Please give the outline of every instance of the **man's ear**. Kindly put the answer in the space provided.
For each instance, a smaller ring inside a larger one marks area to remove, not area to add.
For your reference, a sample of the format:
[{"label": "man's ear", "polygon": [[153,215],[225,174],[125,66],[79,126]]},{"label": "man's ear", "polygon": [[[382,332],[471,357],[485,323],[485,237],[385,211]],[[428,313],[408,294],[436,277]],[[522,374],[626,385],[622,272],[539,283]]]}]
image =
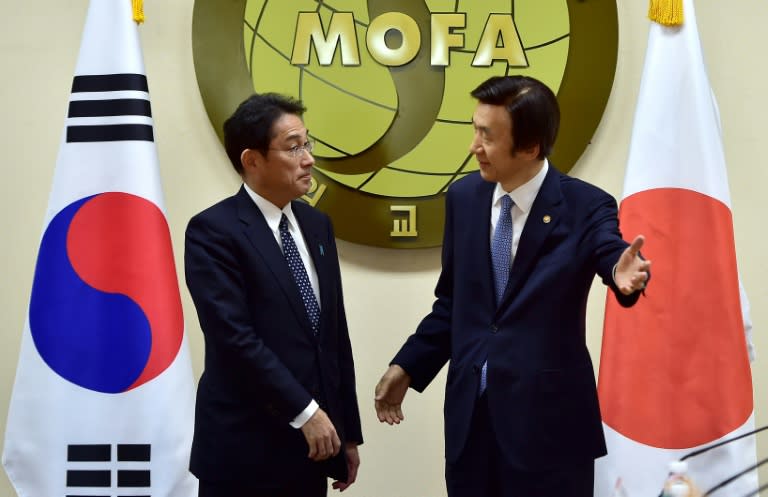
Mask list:
[{"label": "man's ear", "polygon": [[538,159],[539,154],[540,150],[540,144],[536,144],[524,149],[523,148],[519,148],[514,151],[515,155],[525,160],[534,160]]},{"label": "man's ear", "polygon": [[264,158],[262,154],[258,150],[250,149],[246,149],[241,152],[240,160],[244,171],[256,168],[263,162]]}]

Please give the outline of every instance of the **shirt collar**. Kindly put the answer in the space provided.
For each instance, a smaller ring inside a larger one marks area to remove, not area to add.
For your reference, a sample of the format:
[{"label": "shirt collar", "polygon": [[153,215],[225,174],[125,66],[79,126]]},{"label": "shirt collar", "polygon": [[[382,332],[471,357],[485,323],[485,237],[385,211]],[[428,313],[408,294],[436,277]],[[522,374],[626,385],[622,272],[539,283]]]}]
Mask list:
[{"label": "shirt collar", "polygon": [[246,191],[263,215],[270,229],[276,234],[279,230],[279,223],[284,213],[288,219],[289,225],[295,227],[299,227],[292,210],[290,201],[283,209],[280,209],[268,200],[261,196],[244,183],[243,186]]},{"label": "shirt collar", "polygon": [[492,205],[496,205],[504,195],[509,195],[512,199],[515,205],[525,213],[529,212],[542,185],[547,174],[549,165],[545,157],[543,168],[531,179],[511,192],[506,192],[498,182],[494,191]]}]

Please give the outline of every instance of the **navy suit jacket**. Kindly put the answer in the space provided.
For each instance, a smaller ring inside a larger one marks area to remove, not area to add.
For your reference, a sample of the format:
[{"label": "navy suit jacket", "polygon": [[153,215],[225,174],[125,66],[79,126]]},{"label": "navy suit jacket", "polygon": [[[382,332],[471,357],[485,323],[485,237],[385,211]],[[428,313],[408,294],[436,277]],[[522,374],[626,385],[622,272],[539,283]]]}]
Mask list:
[{"label": "navy suit jacket", "polygon": [[492,425],[502,451],[511,464],[524,470],[554,469],[594,459],[606,453],[592,364],[585,341],[585,318],[588,293],[596,273],[616,294],[623,306],[634,305],[638,292],[628,297],[619,293],[613,282],[611,270],[628,244],[620,236],[615,199],[595,186],[567,176],[550,167],[524,226],[502,302],[497,306],[494,291],[490,250],[490,211],[495,184],[484,181],[476,172],[452,184],[446,195],[446,219],[442,257],[442,271],[436,287],[434,307],[392,360],[412,376],[412,387],[421,392],[449,359],[445,403],[445,437],[447,462],[455,464],[463,450],[478,393],[480,368],[488,360],[487,395]]},{"label": "navy suit jacket", "polygon": [[[318,335],[314,336],[300,293],[280,248],[260,210],[242,187],[237,194],[218,203],[192,218],[186,230],[185,259],[186,281],[196,308],[205,341],[205,368],[198,385],[190,469],[200,479],[225,482],[278,482],[295,477],[307,462],[309,449],[301,431],[288,425],[314,398],[330,417],[342,441],[363,443],[356,395],[354,367],[343,302],[339,265],[333,230],[328,217],[302,202],[292,202],[292,209],[299,224],[315,266],[319,283],[321,314]],[[324,471],[331,477],[346,480],[347,468],[343,449],[336,458],[323,463]]]}]

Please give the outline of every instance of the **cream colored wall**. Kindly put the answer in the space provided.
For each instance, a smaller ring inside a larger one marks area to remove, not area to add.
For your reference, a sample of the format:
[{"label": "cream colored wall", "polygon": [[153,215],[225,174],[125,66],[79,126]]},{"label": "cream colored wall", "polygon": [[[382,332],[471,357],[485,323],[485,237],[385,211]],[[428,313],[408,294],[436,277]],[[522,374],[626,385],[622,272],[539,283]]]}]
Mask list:
[{"label": "cream colored wall", "polygon": [[[0,307],[0,424],[4,426],[13,381],[39,238],[88,1],[86,0],[0,1],[6,18],[0,37],[3,66],[0,92],[3,120],[0,142],[4,175],[0,185],[0,231],[2,239]],[[370,248],[339,242],[349,321],[357,363],[358,385],[366,443],[361,449],[362,465],[358,483],[345,493],[351,497],[444,497],[442,474],[442,376],[423,394],[409,393],[405,406],[406,422],[395,429],[377,423],[372,400],[374,386],[392,355],[430,307],[432,289],[439,271],[439,249],[400,251]],[[719,100],[732,197],[738,260],[744,284],[752,303],[758,359],[753,365],[758,426],[768,423],[768,285],[768,268],[763,257],[768,251],[765,230],[764,188],[768,185],[768,163],[762,140],[768,130],[768,103],[764,49],[768,44],[768,2],[757,0],[732,0],[728,2],[697,1],[699,27],[714,90]],[[191,50],[192,0],[146,0],[147,21],[141,31],[152,100],[168,216],[176,253],[177,268],[182,269],[183,228],[191,215],[232,192],[238,186],[203,109],[195,80]],[[644,0],[619,0],[620,47],[617,73],[608,108],[591,146],[571,173],[620,197],[629,138],[647,37]],[[588,341],[597,363],[600,346],[604,290],[596,284],[589,306]],[[202,341],[193,306],[182,282],[182,296],[196,374],[202,367]],[[0,471],[0,495],[14,495],[5,473]],[[759,442],[759,458],[768,455],[768,434]],[[768,471],[762,472],[762,482],[768,482]]]}]

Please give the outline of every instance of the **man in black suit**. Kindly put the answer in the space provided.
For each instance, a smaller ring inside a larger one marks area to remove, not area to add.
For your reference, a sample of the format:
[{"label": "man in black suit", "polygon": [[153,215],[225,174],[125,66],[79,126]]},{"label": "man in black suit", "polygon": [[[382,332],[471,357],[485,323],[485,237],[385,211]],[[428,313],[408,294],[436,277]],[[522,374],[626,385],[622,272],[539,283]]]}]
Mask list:
[{"label": "man in black suit", "polygon": [[310,190],[313,148],[301,116],[305,110],[301,102],[276,94],[255,95],[244,101],[224,124],[225,147],[231,163],[244,180],[239,192],[192,217],[186,230],[185,275],[205,339],[205,367],[198,386],[190,469],[200,480],[199,497],[318,497],[327,495],[327,476],[336,479],[332,487],[343,490],[355,481],[359,462],[357,447],[362,441],[352,353],[344,310],[339,263],[333,230],[328,217],[297,199]]},{"label": "man in black suit", "polygon": [[442,264],[433,308],[398,352],[376,389],[376,407],[379,419],[392,425],[403,420],[401,404],[409,387],[422,392],[448,360],[445,410],[446,481],[449,497],[593,497],[594,459],[606,453],[592,365],[585,342],[586,299],[596,273],[624,306],[634,305],[647,281],[650,264],[638,255],[644,239],[639,235],[631,245],[623,240],[618,226],[616,202],[610,195],[591,185],[559,173],[547,160],[559,127],[559,109],[554,93],[542,83],[526,76],[493,77],[471,92],[478,101],[473,117],[474,137],[469,150],[476,156],[480,170],[455,182],[447,192]]}]

